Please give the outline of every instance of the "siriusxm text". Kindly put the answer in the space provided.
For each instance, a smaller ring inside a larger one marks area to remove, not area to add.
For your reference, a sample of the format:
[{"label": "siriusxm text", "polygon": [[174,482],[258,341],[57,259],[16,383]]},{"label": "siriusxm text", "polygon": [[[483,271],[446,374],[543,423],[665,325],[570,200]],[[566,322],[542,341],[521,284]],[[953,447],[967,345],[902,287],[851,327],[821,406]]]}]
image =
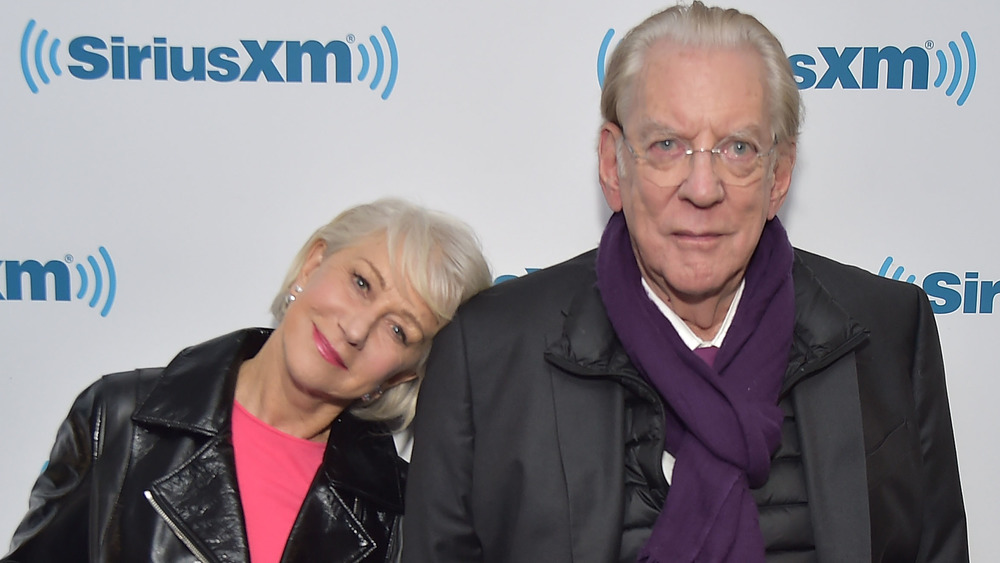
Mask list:
[{"label": "siriusxm text", "polygon": [[110,73],[112,80],[139,80],[151,78],[158,80],[231,82],[235,81],[252,82],[262,80],[266,82],[302,82],[307,74],[308,81],[318,83],[328,82],[328,67],[332,56],[334,81],[340,83],[351,82],[352,55],[348,44],[338,40],[323,43],[319,41],[240,40],[240,47],[220,46],[210,48],[201,46],[188,47],[170,46],[165,37],[154,37],[152,44],[127,44],[123,36],[112,36],[109,43],[96,36],[79,36],[69,42],[68,53],[75,64],[68,65],[69,72],[76,78],[90,80],[103,78]]},{"label": "siriusxm text", "polygon": [[4,274],[2,278],[6,283],[6,292],[0,292],[0,300],[9,300],[16,301],[24,299],[24,287],[28,287],[30,291],[30,301],[43,301],[48,299],[49,280],[52,280],[53,297],[57,301],[69,301],[71,292],[70,270],[64,262],[57,260],[51,260],[43,264],[35,260],[15,261],[0,261],[0,266],[4,266]]},{"label": "siriusxm text", "polygon": [[979,279],[979,272],[966,272],[963,280],[957,274],[950,272],[935,272],[926,276],[921,286],[931,299],[932,308],[935,313],[942,314],[951,313],[959,310],[963,313],[970,314],[978,313],[983,314],[990,314],[994,312],[994,305],[997,297],[1000,293],[1000,282]]},{"label": "siriusxm text", "polygon": [[[889,89],[903,89],[905,69],[910,66],[910,89],[928,89],[930,67],[929,56],[925,48],[914,46],[903,49],[893,46],[882,47],[846,47],[839,49],[832,47],[818,47],[824,64],[820,65],[815,57],[807,54],[794,54],[789,58],[796,81],[800,89],[816,88],[821,89],[831,89],[838,84],[845,89],[878,89],[885,76],[885,87]],[[860,55],[861,78],[860,82],[851,66]]]}]

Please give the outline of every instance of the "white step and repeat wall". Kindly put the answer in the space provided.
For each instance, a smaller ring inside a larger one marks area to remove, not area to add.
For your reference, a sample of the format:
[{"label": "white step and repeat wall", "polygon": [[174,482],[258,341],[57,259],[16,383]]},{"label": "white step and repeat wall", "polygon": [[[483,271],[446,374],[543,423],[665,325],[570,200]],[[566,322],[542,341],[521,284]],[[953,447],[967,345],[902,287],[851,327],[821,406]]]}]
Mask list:
[{"label": "white step and repeat wall", "polygon": [[[5,453],[0,491],[0,545],[6,542],[25,509],[29,488],[44,463],[55,430],[78,391],[102,373],[163,364],[183,347],[240,327],[270,323],[266,310],[290,259],[312,230],[349,205],[397,194],[462,216],[478,230],[497,276],[525,274],[595,246],[607,215],[596,178],[595,153],[601,61],[629,27],[663,5],[656,2],[451,2],[445,1],[303,2],[61,2],[0,2],[0,422],[0,449]],[[1000,384],[993,357],[1000,335],[997,166],[998,80],[1000,5],[987,2],[734,0],[738,7],[757,15],[780,36],[795,68],[807,109],[792,195],[781,215],[796,245],[926,288],[936,306],[947,368],[974,558],[984,560],[1000,550],[995,528],[1000,519],[1000,443],[990,435],[1000,424]],[[325,64],[304,55],[316,48],[329,50]]]}]

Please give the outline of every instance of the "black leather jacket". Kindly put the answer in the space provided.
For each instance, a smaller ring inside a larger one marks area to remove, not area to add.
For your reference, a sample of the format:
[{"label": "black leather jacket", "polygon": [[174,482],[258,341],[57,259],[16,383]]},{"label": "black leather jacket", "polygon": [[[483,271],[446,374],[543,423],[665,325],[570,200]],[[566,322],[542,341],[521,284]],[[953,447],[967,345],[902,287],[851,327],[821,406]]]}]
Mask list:
[{"label": "black leather jacket", "polygon": [[[249,557],[230,434],[230,423],[237,368],[244,360],[255,355],[271,333],[266,329],[245,329],[182,351],[166,368],[139,370],[105,376],[78,397],[57,435],[48,465],[31,492],[28,512],[13,536],[11,551],[2,562],[110,561],[119,562],[247,562]],[[291,532],[281,561],[286,563],[310,561],[387,561],[397,559],[406,465],[396,454],[391,436],[377,425],[344,414],[332,426],[323,462],[307,494]]]}]

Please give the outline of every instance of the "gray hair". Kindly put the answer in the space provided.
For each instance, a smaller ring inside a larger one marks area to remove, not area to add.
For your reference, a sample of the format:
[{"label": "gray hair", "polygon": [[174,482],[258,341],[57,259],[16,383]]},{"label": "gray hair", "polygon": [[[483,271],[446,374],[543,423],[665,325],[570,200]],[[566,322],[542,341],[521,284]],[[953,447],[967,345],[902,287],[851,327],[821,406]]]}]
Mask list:
[{"label": "gray hair", "polygon": [[690,6],[678,5],[654,14],[628,32],[616,48],[609,62],[601,99],[602,116],[608,122],[622,126],[622,117],[628,110],[628,103],[632,98],[636,77],[643,67],[646,54],[651,46],[662,40],[698,47],[727,47],[750,46],[761,55],[765,66],[764,84],[768,99],[770,126],[776,143],[795,143],[799,133],[802,109],[799,91],[786,55],[778,39],[754,17],[734,9],[710,7],[696,0]]},{"label": "gray hair", "polygon": [[[320,241],[325,243],[324,259],[371,236],[384,235],[388,246],[392,274],[408,281],[416,293],[443,324],[451,319],[459,305],[491,284],[491,273],[477,237],[468,225],[444,213],[428,209],[400,199],[386,198],[346,210],[315,232],[294,258],[280,290],[271,305],[271,311],[276,321],[281,322],[288,306],[286,299],[313,246]],[[393,431],[403,429],[412,421],[419,386],[424,377],[427,352],[416,367],[417,378],[388,388],[377,400],[366,403],[356,402],[349,410],[360,419],[387,422]]]}]

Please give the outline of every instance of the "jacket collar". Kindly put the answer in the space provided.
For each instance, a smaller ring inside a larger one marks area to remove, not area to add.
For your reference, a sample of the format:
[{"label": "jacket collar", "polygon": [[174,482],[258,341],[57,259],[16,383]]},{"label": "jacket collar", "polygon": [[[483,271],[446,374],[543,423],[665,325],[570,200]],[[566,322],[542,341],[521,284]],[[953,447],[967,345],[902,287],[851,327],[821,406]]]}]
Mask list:
[{"label": "jacket collar", "polygon": [[[162,427],[214,437],[229,431],[237,372],[242,362],[256,355],[271,333],[271,329],[253,328],[234,332],[184,350],[168,365],[147,398],[132,417],[136,423],[152,427]],[[360,420],[346,412],[333,423],[324,456],[323,467],[328,480],[337,487],[377,503],[394,512],[402,513],[405,464],[398,457],[388,432],[379,424]]]},{"label": "jacket collar", "polygon": [[796,251],[793,269],[796,314],[793,341],[781,395],[785,395],[800,381],[834,362],[866,340],[869,332],[848,314],[821,284],[811,269],[803,263],[800,253]]},{"label": "jacket collar", "polygon": [[159,426],[211,436],[217,435],[229,426],[236,381],[236,374],[242,362],[256,355],[271,333],[270,329],[257,328],[237,331],[185,349],[170,362],[145,401],[138,408],[132,418],[137,423],[150,426]]},{"label": "jacket collar", "polygon": [[332,424],[324,460],[324,470],[328,479],[340,489],[368,500],[391,512],[402,514],[407,463],[398,456],[392,439],[387,429],[376,423],[361,420],[346,412]]},{"label": "jacket collar", "polygon": [[[796,251],[793,267],[793,277],[795,288],[795,324],[793,340],[781,394],[786,395],[797,383],[835,361],[867,339],[867,330],[849,316],[815,277]],[[635,370],[611,326],[595,283],[589,283],[573,299],[566,311],[562,338],[549,347],[546,356],[552,362],[578,375],[589,376],[608,375],[619,376],[635,374]]]},{"label": "jacket collar", "polygon": [[637,373],[615,333],[605,310],[596,282],[587,284],[572,300],[568,309],[562,311],[565,317],[562,338],[548,347],[546,356],[549,360],[574,373],[586,376],[598,376],[611,375],[615,376],[630,375]]}]

